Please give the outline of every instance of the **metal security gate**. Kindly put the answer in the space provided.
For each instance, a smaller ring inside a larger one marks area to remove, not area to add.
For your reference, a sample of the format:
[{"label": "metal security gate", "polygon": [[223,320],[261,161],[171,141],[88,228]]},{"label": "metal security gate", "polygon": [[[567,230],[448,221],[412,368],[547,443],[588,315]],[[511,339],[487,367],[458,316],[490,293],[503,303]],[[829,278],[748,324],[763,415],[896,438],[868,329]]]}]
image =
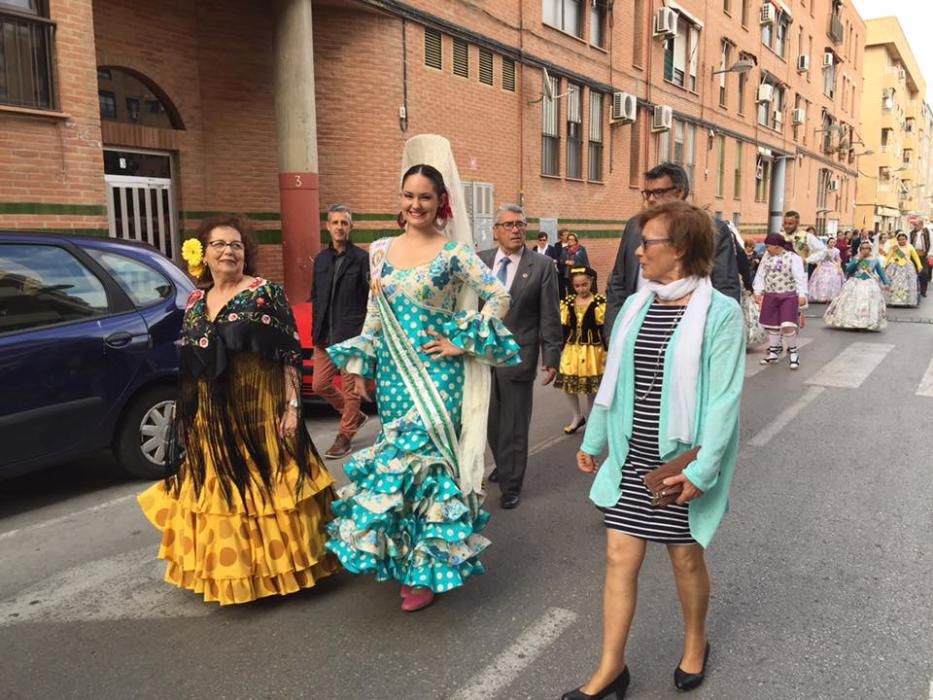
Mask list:
[{"label": "metal security gate", "polygon": [[176,246],[176,221],[172,179],[110,175],[105,175],[108,201],[109,233],[111,237],[128,240],[143,241],[162,251],[168,258],[174,258]]}]

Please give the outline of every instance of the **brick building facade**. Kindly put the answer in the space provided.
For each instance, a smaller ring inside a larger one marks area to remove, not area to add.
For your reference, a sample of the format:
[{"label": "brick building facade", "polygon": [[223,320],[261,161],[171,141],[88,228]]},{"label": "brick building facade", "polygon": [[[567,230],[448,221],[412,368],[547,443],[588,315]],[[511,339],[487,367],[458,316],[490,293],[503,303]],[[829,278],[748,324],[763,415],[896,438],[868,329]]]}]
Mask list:
[{"label": "brick building facade", "polygon": [[[579,232],[598,270],[608,271],[623,223],[641,208],[641,172],[665,158],[680,161],[693,173],[693,201],[735,221],[750,236],[773,228],[780,208],[798,208],[805,223],[831,230],[853,222],[864,24],[849,4],[831,0],[667,0],[494,0],[480,4],[458,0],[313,0],[314,73],[321,208],[340,200],[355,208],[356,239],[364,242],[395,230],[400,153],[406,139],[417,133],[441,133],[452,141],[478,241],[485,245],[493,207],[508,200],[524,203],[535,229],[567,224]],[[0,228],[62,228],[86,232],[149,235],[170,252],[206,212],[236,210],[252,215],[263,232],[263,272],[276,279],[283,275],[275,83],[276,19],[268,7],[247,0],[145,3],[135,0],[19,0],[0,4],[0,22],[49,27],[48,88],[0,95]],[[738,62],[751,70],[718,73]]]}]

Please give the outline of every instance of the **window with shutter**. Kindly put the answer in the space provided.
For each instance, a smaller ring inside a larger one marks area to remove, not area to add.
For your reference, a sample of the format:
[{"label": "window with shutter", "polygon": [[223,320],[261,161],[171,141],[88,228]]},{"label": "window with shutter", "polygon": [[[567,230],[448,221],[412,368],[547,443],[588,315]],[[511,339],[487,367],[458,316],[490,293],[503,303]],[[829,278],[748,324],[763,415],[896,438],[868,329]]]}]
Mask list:
[{"label": "window with shutter", "polygon": [[724,197],[725,188],[726,160],[726,136],[722,134],[718,134],[715,145],[717,158],[717,169],[715,185],[715,197]]},{"label": "window with shutter", "polygon": [[582,88],[574,84],[568,84],[567,101],[567,108],[566,177],[582,179],[582,145],[583,141],[582,132]]},{"label": "window with shutter", "polygon": [[[742,171],[743,149],[743,143],[737,139],[736,143],[735,158],[734,179],[733,188],[734,192],[733,197],[736,200],[740,200],[742,196]],[[733,216],[734,223],[738,226],[738,220]]]},{"label": "window with shutter", "polygon": [[442,35],[440,31],[430,28],[425,28],[424,41],[424,45],[425,65],[440,70],[443,68],[442,50]]},{"label": "window with shutter", "polygon": [[487,49],[479,48],[479,82],[489,85],[494,85],[494,64],[493,53]]},{"label": "window with shutter", "polygon": [[551,95],[559,95],[560,79],[554,76],[548,76],[549,86],[544,90],[545,94],[542,100],[542,175],[558,176],[560,172],[559,167],[560,163],[559,154],[560,143],[559,128],[559,105],[556,99],[547,97],[548,88]]},{"label": "window with shutter", "polygon": [[638,187],[641,183],[641,151],[642,147],[641,142],[641,126],[643,122],[639,120],[632,125],[631,132],[631,142],[629,150],[629,185],[633,187]]},{"label": "window with shutter", "polygon": [[54,79],[55,25],[48,17],[47,4],[36,0],[3,0],[0,4],[0,104],[39,109],[54,109],[56,102]]},{"label": "window with shutter", "polygon": [[603,94],[591,90],[589,102],[588,153],[588,180],[593,181],[602,181],[602,174],[603,136],[602,130],[603,116]]},{"label": "window with shutter", "polygon": [[515,92],[516,86],[516,65],[514,60],[503,58],[502,61],[502,88],[505,90]]},{"label": "window with shutter", "polygon": [[453,73],[459,77],[469,78],[469,44],[462,40],[454,38],[453,43]]}]

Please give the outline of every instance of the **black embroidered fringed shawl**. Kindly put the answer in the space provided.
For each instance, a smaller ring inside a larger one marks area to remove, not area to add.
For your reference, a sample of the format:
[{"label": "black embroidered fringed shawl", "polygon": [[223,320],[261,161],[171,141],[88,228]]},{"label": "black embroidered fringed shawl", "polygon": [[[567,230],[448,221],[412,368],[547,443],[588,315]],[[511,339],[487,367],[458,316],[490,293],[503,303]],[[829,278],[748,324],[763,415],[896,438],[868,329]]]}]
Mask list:
[{"label": "black embroidered fringed shawl", "polygon": [[180,442],[179,449],[170,449],[167,484],[177,494],[183,479],[191,479],[198,494],[212,465],[226,500],[231,504],[235,491],[245,503],[248,487],[260,486],[259,493],[266,494],[291,458],[300,467],[299,485],[305,476],[315,477],[320,459],[300,417],[296,437],[283,439],[278,436],[279,422],[287,406],[287,396],[301,397],[301,349],[293,315],[282,287],[259,278],[246,289],[234,296],[220,311],[213,321],[208,317],[205,290],[195,291],[188,300],[181,338],[179,390],[173,436]]}]

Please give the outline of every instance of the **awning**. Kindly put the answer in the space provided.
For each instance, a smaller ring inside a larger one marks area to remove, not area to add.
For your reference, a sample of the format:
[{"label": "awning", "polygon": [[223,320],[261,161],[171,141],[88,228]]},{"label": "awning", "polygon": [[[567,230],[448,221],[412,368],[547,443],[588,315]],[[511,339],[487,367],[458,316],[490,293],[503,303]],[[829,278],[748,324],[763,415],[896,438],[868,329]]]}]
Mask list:
[{"label": "awning", "polygon": [[789,5],[782,0],[771,0],[780,7],[781,11],[786,15],[790,22],[793,22],[793,15]]},{"label": "awning", "polygon": [[898,217],[901,215],[901,211],[898,209],[882,206],[875,206],[875,213],[877,216],[888,217]]},{"label": "awning", "polygon": [[667,0],[666,7],[675,10],[698,29],[702,29],[704,25],[701,20],[678,4],[675,0]]}]

